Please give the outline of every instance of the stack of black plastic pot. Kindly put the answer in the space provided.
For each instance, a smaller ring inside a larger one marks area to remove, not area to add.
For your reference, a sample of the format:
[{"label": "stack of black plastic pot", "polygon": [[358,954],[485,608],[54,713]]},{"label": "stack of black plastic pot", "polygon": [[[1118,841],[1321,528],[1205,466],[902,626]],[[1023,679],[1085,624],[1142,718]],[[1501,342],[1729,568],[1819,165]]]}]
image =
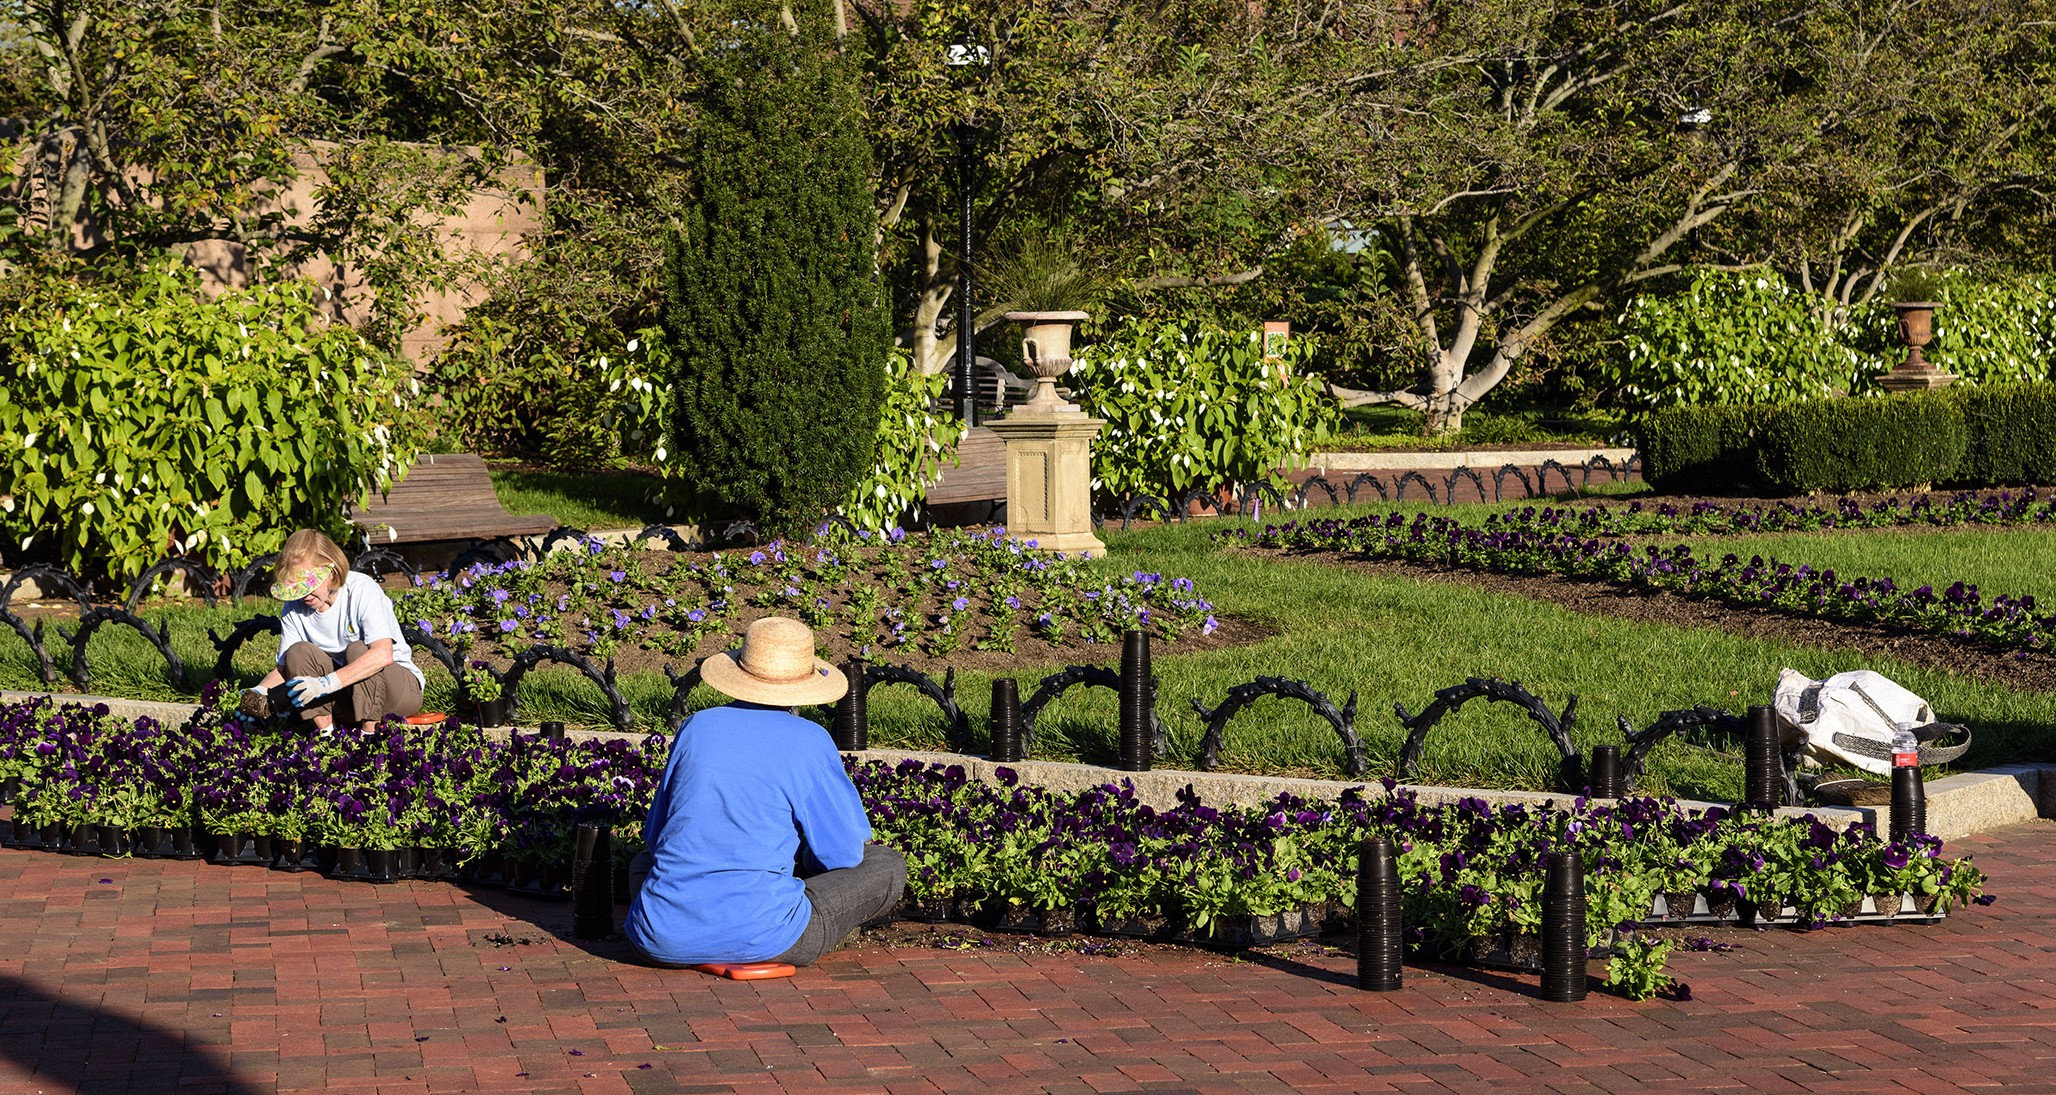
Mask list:
[{"label": "stack of black plastic pot", "polygon": [[1147,633],[1139,630],[1128,630],[1124,635],[1119,687],[1120,705],[1120,770],[1136,772],[1150,771],[1153,748],[1152,734],[1153,712],[1152,667]]},{"label": "stack of black plastic pot", "polygon": [[584,823],[577,826],[572,880],[573,936],[582,939],[604,938],[614,933],[613,857],[610,826],[597,823]]},{"label": "stack of black plastic pot", "polygon": [[1545,1000],[1571,1002],[1584,999],[1587,992],[1587,972],[1586,901],[1582,877],[1582,863],[1576,851],[1548,853],[1542,904],[1541,946],[1542,958],[1541,993]]},{"label": "stack of black plastic pot", "polygon": [[1017,681],[1012,678],[997,678],[992,683],[991,706],[991,760],[1000,763],[1013,763],[1022,760],[1024,747],[1022,725],[1023,716],[1019,699]]},{"label": "stack of black plastic pot", "polygon": [[1401,988],[1404,943],[1400,885],[1395,848],[1389,838],[1375,837],[1362,840],[1359,850],[1356,909],[1358,917],[1357,963],[1359,989],[1374,991],[1392,991]]},{"label": "stack of black plastic pot", "polygon": [[1781,804],[1784,772],[1776,716],[1773,708],[1766,705],[1752,705],[1748,710],[1745,741],[1745,791],[1742,806],[1747,810],[1769,811]]},{"label": "stack of black plastic pot", "polygon": [[1621,771],[1619,746],[1599,745],[1592,748],[1590,770],[1588,780],[1588,794],[1598,798],[1618,798],[1626,793],[1627,787]]},{"label": "stack of black plastic pot", "polygon": [[867,686],[863,662],[852,660],[843,667],[848,681],[848,690],[834,705],[831,733],[838,750],[846,752],[868,750]]}]

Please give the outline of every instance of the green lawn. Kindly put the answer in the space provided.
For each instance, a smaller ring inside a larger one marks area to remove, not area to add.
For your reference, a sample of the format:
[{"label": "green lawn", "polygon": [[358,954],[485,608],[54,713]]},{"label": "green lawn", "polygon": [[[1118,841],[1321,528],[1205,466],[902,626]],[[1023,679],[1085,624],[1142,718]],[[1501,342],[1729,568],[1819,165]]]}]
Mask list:
[{"label": "green lawn", "polygon": [[1696,555],[1716,560],[1730,551],[1745,559],[1753,555],[1835,569],[1839,578],[1888,577],[1906,589],[1928,584],[1939,590],[1957,581],[1976,585],[1987,600],[1996,595],[2031,595],[2056,610],[2056,530],[2041,527],[1997,530],[1967,529],[1886,531],[1880,530],[1805,532],[1722,538],[1686,538]]},{"label": "green lawn", "polygon": [[526,469],[495,468],[489,471],[494,490],[504,508],[515,514],[546,513],[555,517],[561,525],[591,531],[626,528],[640,529],[649,525],[676,523],[668,505],[653,500],[662,481],[652,476],[630,472],[568,473]]},{"label": "green lawn", "polygon": [[[1174,735],[1173,767],[1190,765],[1204,727],[1190,701],[1218,705],[1229,687],[1263,674],[1305,679],[1341,704],[1352,689],[1359,694],[1357,728],[1368,748],[1373,776],[1391,772],[1403,739],[1392,704],[1419,711],[1438,689],[1473,675],[1519,680],[1557,711],[1573,693],[1580,697],[1574,735],[1583,745],[1619,741],[1616,716],[1645,727],[1662,711],[1705,703],[1739,712],[1749,703],[1766,702],[1779,668],[1791,666],[1817,678],[1851,668],[1874,668],[1905,684],[1978,733],[1971,767],[2051,754],[2056,742],[2056,695],[2018,693],[1949,674],[1866,658],[1850,650],[1822,650],[1704,630],[1602,618],[1453,584],[1368,575],[1310,560],[1282,560],[1217,549],[1207,536],[1232,522],[1200,522],[1107,534],[1114,556],[1099,566],[1190,577],[1222,612],[1257,621],[1275,633],[1258,644],[1159,660],[1160,712]],[[1935,533],[1874,532],[1764,537],[1729,543],[1768,546],[1790,560],[1932,582],[1937,571],[1977,581],[1988,590],[2047,589],[2047,534],[2006,530]],[[1478,700],[1444,721],[1426,751],[1423,776],[1434,783],[1497,787],[1547,787],[1556,766],[1552,750],[1522,712]],[[1340,776],[1341,748],[1330,727],[1297,703],[1267,698],[1229,724],[1223,764],[1236,770]],[[1108,763],[1115,755],[1115,698],[1105,690],[1080,690],[1045,710],[1036,756]],[[1674,741],[1657,751],[1646,790],[1725,800],[1740,793],[1739,765],[1699,746]],[[141,639],[125,629],[109,629],[93,640],[94,691],[162,698],[178,695]],[[938,748],[945,731],[932,706],[907,687],[876,689],[871,704],[872,742],[882,746]],[[569,671],[543,670],[523,684],[521,719],[602,724],[608,712],[596,689]],[[270,608],[260,600],[241,610],[167,609],[146,614],[168,620],[180,653],[200,666],[214,662],[204,631]],[[658,674],[639,674],[621,682],[642,724],[661,728],[671,688]],[[23,643],[0,634],[0,687],[36,687]],[[958,695],[982,736],[992,676],[973,672],[958,676]],[[271,653],[268,638],[252,642],[237,669],[248,680],[263,672]],[[437,669],[430,671],[429,706],[447,710],[452,702],[451,682]],[[1113,663],[1118,655],[1111,647],[1075,647],[1068,661]],[[1022,693],[1059,665],[1022,666]],[[1715,552],[1718,542],[1699,537],[1696,549]],[[694,704],[720,702],[703,688]]]}]

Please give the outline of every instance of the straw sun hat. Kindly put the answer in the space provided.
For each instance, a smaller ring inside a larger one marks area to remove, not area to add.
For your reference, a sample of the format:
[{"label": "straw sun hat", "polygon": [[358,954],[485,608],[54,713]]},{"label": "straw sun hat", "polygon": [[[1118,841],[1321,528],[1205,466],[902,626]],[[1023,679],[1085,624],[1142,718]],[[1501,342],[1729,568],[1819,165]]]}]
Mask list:
[{"label": "straw sun hat", "polygon": [[702,681],[717,690],[739,700],[776,706],[793,706],[831,702],[843,696],[849,687],[844,673],[814,655],[814,637],[810,628],[795,619],[767,616],[748,626],[739,649],[711,656],[701,665]]}]

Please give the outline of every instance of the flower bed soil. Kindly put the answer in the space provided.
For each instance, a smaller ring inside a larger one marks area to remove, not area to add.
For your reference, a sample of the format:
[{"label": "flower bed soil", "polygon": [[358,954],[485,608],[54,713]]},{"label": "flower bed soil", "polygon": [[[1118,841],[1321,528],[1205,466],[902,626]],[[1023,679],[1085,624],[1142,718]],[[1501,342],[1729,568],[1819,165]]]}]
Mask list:
[{"label": "flower bed soil", "polygon": [[566,647],[597,661],[611,657],[619,672],[679,670],[732,646],[751,622],[768,615],[799,617],[816,630],[819,655],[838,663],[852,659],[912,666],[936,676],[948,669],[996,671],[1111,660],[1122,632],[1135,627],[1150,632],[1161,655],[1197,652],[1258,641],[1268,632],[1246,621],[1220,619],[1189,580],[1153,573],[1126,573],[1023,549],[997,529],[985,532],[958,530],[820,547],[781,545],[706,554],[604,547],[555,554],[537,562],[474,566],[450,578],[430,578],[394,598],[400,620],[472,657],[503,663],[538,643]]}]

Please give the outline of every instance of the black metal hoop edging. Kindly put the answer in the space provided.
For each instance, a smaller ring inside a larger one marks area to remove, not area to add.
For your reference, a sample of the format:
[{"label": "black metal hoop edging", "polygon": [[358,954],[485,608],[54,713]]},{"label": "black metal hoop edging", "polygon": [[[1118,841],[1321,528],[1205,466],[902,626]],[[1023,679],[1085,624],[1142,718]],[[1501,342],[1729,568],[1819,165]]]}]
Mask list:
[{"label": "black metal hoop edging", "polygon": [[1455,496],[1456,484],[1460,478],[1469,478],[1478,493],[1480,502],[1492,500],[1487,496],[1483,480],[1479,473],[1467,466],[1459,466],[1451,471],[1444,485],[1444,499],[1446,504],[1455,504]]},{"label": "black metal hoop edging", "polygon": [[589,659],[575,651],[563,647],[544,645],[529,648],[515,657],[509,668],[499,675],[510,709],[516,700],[519,686],[529,671],[544,661],[552,662],[572,667],[594,682],[610,702],[613,722],[617,730],[627,732],[633,729],[633,716],[628,702],[618,689],[614,660],[610,657],[605,660],[604,669],[597,669]]},{"label": "black metal hoop edging", "polygon": [[1198,764],[1202,771],[1212,771],[1218,766],[1227,722],[1245,706],[1266,695],[1303,701],[1333,727],[1345,748],[1345,773],[1352,778],[1362,778],[1367,766],[1364,748],[1354,728],[1358,697],[1354,690],[1340,710],[1323,694],[1304,681],[1277,677],[1259,677],[1250,682],[1232,687],[1219,707],[1210,710],[1197,698],[1190,700],[1194,709],[1207,723]]},{"label": "black metal hoop edging", "polygon": [[[1033,695],[1021,704],[1021,735],[1024,749],[1032,745],[1040,713],[1045,706],[1074,686],[1103,687],[1120,692],[1120,672],[1116,668],[1088,665],[1073,665],[1040,680]],[[1169,733],[1156,709],[1156,698],[1161,679],[1153,675],[1151,679],[1152,750],[1155,755],[1166,755],[1169,750]]]},{"label": "black metal hoop edging", "polygon": [[970,752],[970,726],[968,717],[957,701],[953,668],[946,670],[944,680],[939,684],[931,677],[907,665],[872,665],[865,668],[863,676],[866,693],[877,684],[904,684],[914,686],[937,705],[946,720],[948,739],[952,752]]},{"label": "black metal hoop edging", "polygon": [[197,583],[199,595],[207,607],[212,608],[217,602],[214,586],[218,578],[216,572],[196,560],[180,556],[165,558],[143,572],[131,583],[123,605],[124,610],[133,613],[158,577],[178,572],[189,580],[189,585]]},{"label": "black metal hoop edging", "polygon": [[1416,778],[1427,735],[1446,714],[1477,698],[1509,703],[1524,709],[1558,749],[1562,757],[1561,772],[1565,789],[1575,791],[1583,784],[1583,768],[1579,751],[1570,738],[1569,729],[1575,717],[1577,698],[1574,694],[1568,699],[1560,716],[1551,712],[1543,702],[1515,682],[1469,677],[1464,683],[1439,690],[1434,701],[1417,716],[1410,715],[1403,703],[1394,703],[1394,711],[1409,734],[1402,750],[1396,775],[1402,781]]},{"label": "black metal hoop edging", "polygon": [[105,624],[120,624],[133,628],[155,647],[166,662],[169,674],[176,685],[182,688],[188,684],[185,664],[168,642],[169,623],[165,620],[163,633],[151,626],[139,616],[127,610],[110,606],[95,608],[81,615],[78,630],[68,634],[60,624],[57,634],[72,646],[71,679],[82,692],[90,687],[90,669],[87,658],[87,648],[92,633]]},{"label": "black metal hoop edging", "polygon": [[233,657],[247,642],[261,634],[282,634],[282,622],[280,617],[273,615],[261,615],[238,622],[227,636],[221,636],[210,627],[207,633],[218,653],[213,672],[215,680],[229,680],[233,675]]}]

